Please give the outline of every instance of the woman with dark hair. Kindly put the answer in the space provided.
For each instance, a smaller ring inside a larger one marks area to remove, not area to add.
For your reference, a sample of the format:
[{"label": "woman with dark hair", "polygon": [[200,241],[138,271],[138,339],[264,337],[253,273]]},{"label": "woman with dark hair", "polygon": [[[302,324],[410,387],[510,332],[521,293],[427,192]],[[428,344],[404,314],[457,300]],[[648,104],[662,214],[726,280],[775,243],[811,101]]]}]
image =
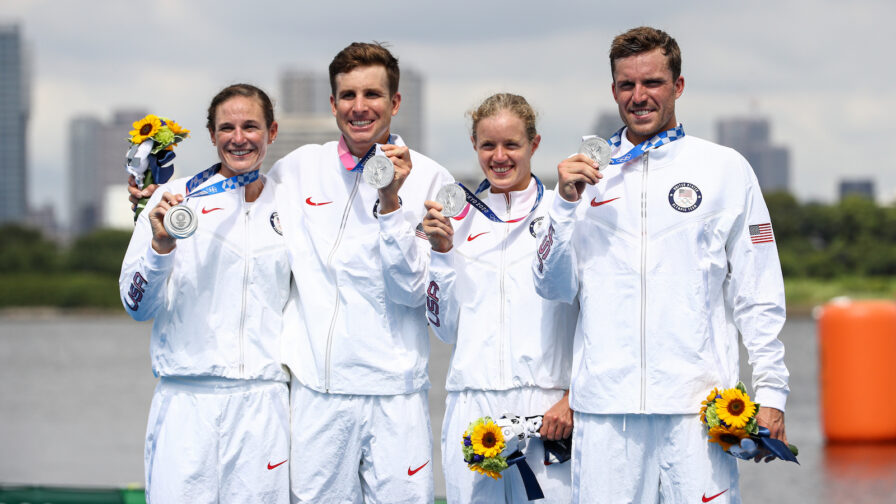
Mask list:
[{"label": "woman with dark hair", "polygon": [[[188,502],[289,503],[289,435],[288,374],[281,364],[280,345],[282,314],[290,293],[290,267],[272,191],[259,171],[268,146],[278,136],[271,101],[261,89],[239,83],[223,89],[212,101],[208,111],[208,130],[220,162],[194,176],[170,181],[159,187],[138,219],[125,257],[119,282],[123,304],[134,320],[154,319],[150,347],[153,373],[160,378],[152,401],[145,444],[146,497],[149,503]],[[164,223],[167,212],[188,207],[198,223],[192,236],[174,238]]]}]

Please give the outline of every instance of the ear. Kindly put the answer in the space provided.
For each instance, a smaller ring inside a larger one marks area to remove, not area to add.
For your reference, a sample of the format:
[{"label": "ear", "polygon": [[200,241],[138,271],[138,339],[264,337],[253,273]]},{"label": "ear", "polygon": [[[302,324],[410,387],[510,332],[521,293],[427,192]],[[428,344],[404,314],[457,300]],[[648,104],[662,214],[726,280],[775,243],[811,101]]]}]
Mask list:
[{"label": "ear", "polygon": [[335,96],[331,94],[330,97],[331,113],[335,116],[337,116],[336,104],[336,100]]},{"label": "ear", "polygon": [[275,120],[271,126],[269,132],[269,139],[268,144],[273,143],[277,136],[278,132],[278,124]]},{"label": "ear", "polygon": [[391,115],[394,116],[398,113],[400,106],[401,100],[401,96],[400,92],[396,92],[391,98],[392,110]]},{"label": "ear", "polygon": [[470,138],[474,151],[478,151],[475,138],[471,134]]},{"label": "ear", "polygon": [[675,90],[675,97],[676,99],[680,97],[683,93],[684,87],[684,80],[683,76],[679,76],[676,80],[674,84]]},{"label": "ear", "polygon": [[211,141],[213,146],[216,146],[215,133],[213,128],[209,127],[208,129]]},{"label": "ear", "polygon": [[536,134],[531,143],[532,143],[532,154],[534,154],[538,147],[540,143],[541,138],[540,134]]},{"label": "ear", "polygon": [[611,84],[611,91],[615,102],[617,99],[617,95],[615,85],[615,79]]}]

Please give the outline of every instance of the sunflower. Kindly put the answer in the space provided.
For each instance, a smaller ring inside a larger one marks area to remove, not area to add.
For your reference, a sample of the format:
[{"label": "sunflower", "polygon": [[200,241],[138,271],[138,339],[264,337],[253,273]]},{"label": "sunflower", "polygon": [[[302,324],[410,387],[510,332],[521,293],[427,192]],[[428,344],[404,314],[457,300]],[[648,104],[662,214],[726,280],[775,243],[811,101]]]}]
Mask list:
[{"label": "sunflower", "polygon": [[709,442],[717,443],[726,451],[728,451],[732,445],[739,445],[741,440],[750,436],[748,434],[745,430],[738,428],[727,428],[723,426],[717,426],[709,430]]},{"label": "sunflower", "polygon": [[479,473],[490,477],[496,480],[502,478],[499,472],[489,470],[483,468],[478,465],[471,465],[470,468],[474,471]]},{"label": "sunflower", "polygon": [[499,427],[489,419],[488,421],[481,423],[475,427],[471,436],[472,445],[475,453],[488,457],[493,457],[500,454],[504,448],[504,440],[503,435]]},{"label": "sunflower", "polygon": [[131,141],[134,144],[140,144],[155,134],[161,126],[161,121],[157,116],[150,114],[138,121],[137,121],[132,124],[134,130],[130,131]]},{"label": "sunflower", "polygon": [[189,135],[190,131],[181,127],[181,126],[174,121],[166,118],[167,125],[175,135],[183,136],[185,137]]},{"label": "sunflower", "polygon": [[732,427],[738,428],[742,428],[746,425],[756,412],[756,404],[750,400],[749,396],[736,388],[732,388],[724,391],[721,398],[716,403],[716,412],[721,421]]}]

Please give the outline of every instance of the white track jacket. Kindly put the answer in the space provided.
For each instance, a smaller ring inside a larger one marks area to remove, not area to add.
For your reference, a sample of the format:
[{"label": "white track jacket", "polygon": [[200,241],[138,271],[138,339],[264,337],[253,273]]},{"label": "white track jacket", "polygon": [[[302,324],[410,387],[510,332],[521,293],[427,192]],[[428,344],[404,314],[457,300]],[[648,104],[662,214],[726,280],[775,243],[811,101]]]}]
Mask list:
[{"label": "white track jacket", "polygon": [[427,289],[427,318],[434,333],[444,342],[456,345],[449,370],[446,387],[448,391],[477,390],[503,390],[527,386],[549,389],[568,389],[572,362],[573,336],[578,309],[577,303],[543,300],[535,291],[532,280],[531,257],[537,246],[535,230],[541,225],[554,196],[553,191],[546,191],[539,208],[528,217],[537,195],[535,182],[532,178],[526,190],[501,194],[486,192],[477,195],[503,220],[523,219],[512,223],[495,223],[470,206],[451,223],[455,230],[453,248],[446,253],[432,252]]},{"label": "white track jacket", "polygon": [[[322,145],[304,145],[277,162],[270,173],[277,186],[277,201],[298,290],[296,309],[287,310],[284,337],[286,363],[301,384],[320,392],[369,395],[390,395],[412,393],[428,387],[429,340],[424,317],[425,280],[430,246],[422,233],[415,233],[425,213],[424,200],[433,198],[442,185],[454,181],[445,169],[427,157],[411,150],[412,169],[399,191],[402,204],[400,209],[385,215],[374,215],[378,192],[364,182],[359,172],[351,172],[342,166],[335,141]],[[395,144],[404,145],[399,137]]]},{"label": "white track jacket", "polygon": [[[168,254],[160,255],[151,248],[152,232],[148,217],[165,192],[184,195],[187,177],[168,182],[157,189],[138,218],[123,264],[119,282],[121,298],[127,312],[138,321],[154,318],[150,349],[153,372],[157,376],[212,376],[236,379],[257,379],[287,381],[288,375],[282,365],[280,337],[283,311],[290,293],[290,270],[285,240],[280,234],[273,189],[268,183],[255,202],[245,203],[243,188],[189,200],[184,203],[194,211],[199,220],[198,230],[190,237],[178,240],[175,249]],[[225,178],[217,173],[197,188],[206,187]]]},{"label": "white track jacket", "polygon": [[[753,368],[755,401],[783,410],[789,389],[783,344],[776,338],[785,320],[783,281],[769,215],[753,171],[745,159],[733,150],[688,135],[621,165],[610,165],[598,185],[588,186],[577,204],[556,197],[539,239],[539,249],[533,265],[537,292],[546,298],[570,301],[578,294],[581,307],[576,335],[583,338],[582,358],[573,371],[570,402],[573,410],[596,414],[695,414],[712,387],[733,387],[738,380],[738,330],[741,334]],[[633,147],[624,136],[616,155],[626,153]]]}]

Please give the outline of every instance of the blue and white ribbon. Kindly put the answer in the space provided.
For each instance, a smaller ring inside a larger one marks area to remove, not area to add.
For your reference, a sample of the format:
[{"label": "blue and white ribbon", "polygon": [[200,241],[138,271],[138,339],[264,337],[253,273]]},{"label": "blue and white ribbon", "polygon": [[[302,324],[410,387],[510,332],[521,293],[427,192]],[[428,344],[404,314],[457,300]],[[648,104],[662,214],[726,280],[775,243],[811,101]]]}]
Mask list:
[{"label": "blue and white ribbon", "polygon": [[487,179],[482,181],[477,188],[475,192],[471,191],[460,182],[455,183],[464,190],[466,196],[466,200],[470,205],[478,210],[491,221],[499,223],[511,223],[520,221],[524,219],[537,209],[543,197],[544,189],[542,182],[533,174],[530,176],[536,181],[537,193],[536,199],[530,211],[521,217],[507,221],[501,219],[492,211],[488,205],[475,195],[490,188],[490,183]]},{"label": "blue and white ribbon", "polygon": [[[614,158],[610,161],[610,165],[626,163],[638,157],[649,150],[657,148],[661,146],[682,138],[685,136],[683,125],[679,124],[674,128],[664,131],[645,141],[633,147],[629,152],[622,156]],[[626,127],[623,127],[611,136],[608,142],[613,148],[618,148],[621,144],[622,133]]]},{"label": "blue and white ribbon", "polygon": [[195,198],[223,192],[240,188],[253,182],[259,178],[260,174],[257,169],[247,173],[239,174],[193,192],[197,187],[217,173],[221,167],[221,163],[217,163],[209,168],[193,176],[186,184],[187,193],[186,198]]}]

